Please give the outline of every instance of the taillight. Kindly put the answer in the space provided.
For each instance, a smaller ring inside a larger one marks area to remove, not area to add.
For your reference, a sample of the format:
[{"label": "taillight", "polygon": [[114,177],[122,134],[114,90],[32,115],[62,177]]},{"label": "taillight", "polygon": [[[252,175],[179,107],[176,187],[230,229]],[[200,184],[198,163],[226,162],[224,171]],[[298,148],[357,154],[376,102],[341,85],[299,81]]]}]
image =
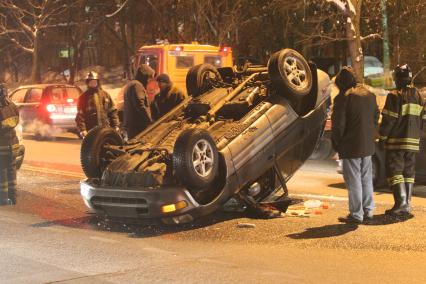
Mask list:
[{"label": "taillight", "polygon": [[48,104],[47,106],[46,104],[46,110],[51,113],[56,111],[56,106],[52,104]]},{"label": "taillight", "polygon": [[221,53],[225,56],[227,56],[227,55],[231,48],[229,47],[221,47],[219,51]]}]

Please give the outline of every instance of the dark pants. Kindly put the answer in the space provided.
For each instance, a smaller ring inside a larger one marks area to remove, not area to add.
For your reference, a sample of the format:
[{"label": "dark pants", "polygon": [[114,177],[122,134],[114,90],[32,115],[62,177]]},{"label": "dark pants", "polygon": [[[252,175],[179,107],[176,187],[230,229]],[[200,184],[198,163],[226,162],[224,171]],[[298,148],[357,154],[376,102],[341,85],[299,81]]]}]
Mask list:
[{"label": "dark pants", "polygon": [[17,179],[16,160],[13,155],[8,156],[10,157],[4,156],[0,157],[0,204],[7,204],[8,199],[16,203],[16,193]]},{"label": "dark pants", "polygon": [[396,185],[400,183],[414,183],[415,179],[415,166],[416,154],[415,152],[399,151],[386,151],[386,171],[389,185],[392,186]]}]

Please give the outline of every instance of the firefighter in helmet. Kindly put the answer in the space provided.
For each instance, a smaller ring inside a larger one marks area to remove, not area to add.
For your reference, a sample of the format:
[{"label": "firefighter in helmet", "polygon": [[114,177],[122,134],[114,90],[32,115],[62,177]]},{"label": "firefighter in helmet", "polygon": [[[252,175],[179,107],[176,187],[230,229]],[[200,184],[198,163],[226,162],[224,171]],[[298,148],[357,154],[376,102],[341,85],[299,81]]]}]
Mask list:
[{"label": "firefighter in helmet", "polygon": [[78,108],[76,119],[77,127],[82,138],[86,136],[88,131],[97,126],[111,127],[119,131],[119,123],[118,114],[110,95],[105,91],[101,87],[98,73],[91,71],[86,75],[86,80],[87,90],[79,97],[77,109]]},{"label": "firefighter in helmet", "polygon": [[18,109],[14,103],[8,99],[6,92],[6,88],[4,84],[0,83],[0,205],[12,205],[16,204],[16,187],[17,183],[16,162],[16,152],[19,147],[19,142],[14,128],[19,124],[19,113]]},{"label": "firefighter in helmet", "polygon": [[382,123],[380,129],[380,146],[386,150],[386,171],[388,179],[388,184],[393,192],[394,200],[394,206],[390,209],[385,211],[387,215],[406,215],[411,213],[411,199],[415,177],[415,156],[419,151],[419,147],[424,115],[424,102],[417,89],[411,85],[412,79],[412,71],[407,64],[399,66],[398,64],[393,73],[393,78],[397,88],[388,94],[384,108],[382,111]]}]

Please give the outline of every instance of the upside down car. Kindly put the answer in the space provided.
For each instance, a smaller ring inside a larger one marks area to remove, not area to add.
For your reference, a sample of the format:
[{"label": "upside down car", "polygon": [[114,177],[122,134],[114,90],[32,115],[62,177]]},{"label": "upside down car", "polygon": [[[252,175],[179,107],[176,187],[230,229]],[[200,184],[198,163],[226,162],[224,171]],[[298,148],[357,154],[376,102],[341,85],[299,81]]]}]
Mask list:
[{"label": "upside down car", "polygon": [[81,163],[87,179],[81,182],[81,194],[85,203],[93,213],[119,218],[158,219],[167,224],[187,223],[198,217],[212,213],[234,196],[251,205],[286,199],[288,194],[285,184],[313,152],[322,134],[330,102],[330,79],[327,74],[306,61],[303,56],[291,49],[284,49],[272,55],[267,66],[251,65],[237,71],[230,67],[216,68],[208,64],[195,65],[188,73],[186,80],[189,97],[134,138],[126,142],[112,128],[96,128],[90,131],[83,141],[81,149]]}]

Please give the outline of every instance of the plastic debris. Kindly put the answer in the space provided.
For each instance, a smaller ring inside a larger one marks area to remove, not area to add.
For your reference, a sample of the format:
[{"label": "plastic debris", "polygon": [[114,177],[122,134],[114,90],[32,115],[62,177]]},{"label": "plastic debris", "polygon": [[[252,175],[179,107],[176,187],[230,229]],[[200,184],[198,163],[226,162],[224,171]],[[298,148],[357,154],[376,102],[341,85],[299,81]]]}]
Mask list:
[{"label": "plastic debris", "polygon": [[255,228],[256,226],[255,224],[251,223],[238,223],[237,226],[239,228]]},{"label": "plastic debris", "polygon": [[317,208],[321,207],[321,201],[319,200],[308,200],[304,202],[305,209],[306,208]]}]

